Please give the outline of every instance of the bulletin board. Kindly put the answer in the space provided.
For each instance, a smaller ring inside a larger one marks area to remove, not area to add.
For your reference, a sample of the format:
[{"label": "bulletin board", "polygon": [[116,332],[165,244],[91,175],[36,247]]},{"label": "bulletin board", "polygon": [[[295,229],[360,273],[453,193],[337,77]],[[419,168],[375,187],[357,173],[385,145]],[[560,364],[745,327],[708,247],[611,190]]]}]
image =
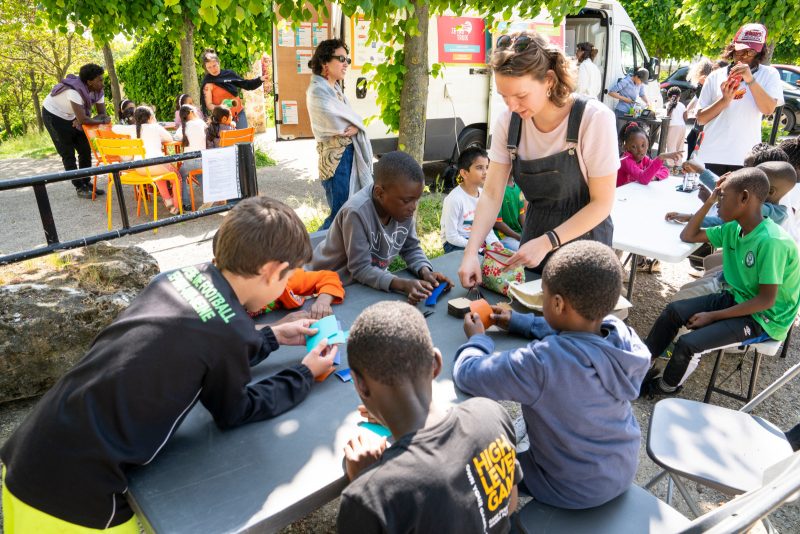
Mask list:
[{"label": "bulletin board", "polygon": [[[308,138],[313,136],[310,120],[306,105],[306,91],[309,85],[312,72],[307,65],[318,42],[331,38],[331,26],[328,20],[306,3],[312,14],[311,19],[298,24],[295,29],[291,21],[284,19],[278,15],[277,22],[273,32],[273,66],[275,89],[275,111],[277,135],[278,139]],[[326,6],[330,13],[330,4],[326,2]]]}]

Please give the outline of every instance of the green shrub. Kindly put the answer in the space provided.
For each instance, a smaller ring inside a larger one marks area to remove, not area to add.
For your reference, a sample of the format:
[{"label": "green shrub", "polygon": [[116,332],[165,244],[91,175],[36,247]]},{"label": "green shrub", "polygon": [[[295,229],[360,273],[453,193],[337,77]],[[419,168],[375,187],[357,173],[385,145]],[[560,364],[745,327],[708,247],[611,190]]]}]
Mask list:
[{"label": "green shrub", "polygon": [[255,160],[257,168],[275,166],[276,162],[267,152],[259,148],[255,148]]}]

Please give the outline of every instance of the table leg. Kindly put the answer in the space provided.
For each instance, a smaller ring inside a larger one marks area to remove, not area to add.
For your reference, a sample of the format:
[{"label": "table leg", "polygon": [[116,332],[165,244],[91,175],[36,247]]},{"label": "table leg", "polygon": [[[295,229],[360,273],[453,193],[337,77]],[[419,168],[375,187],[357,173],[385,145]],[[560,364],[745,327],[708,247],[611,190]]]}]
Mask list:
[{"label": "table leg", "polygon": [[632,295],[634,286],[638,263],[638,256],[635,254],[631,254],[629,258],[631,262],[630,267],[630,272],[628,284],[627,295],[626,297],[629,302],[632,302]]}]

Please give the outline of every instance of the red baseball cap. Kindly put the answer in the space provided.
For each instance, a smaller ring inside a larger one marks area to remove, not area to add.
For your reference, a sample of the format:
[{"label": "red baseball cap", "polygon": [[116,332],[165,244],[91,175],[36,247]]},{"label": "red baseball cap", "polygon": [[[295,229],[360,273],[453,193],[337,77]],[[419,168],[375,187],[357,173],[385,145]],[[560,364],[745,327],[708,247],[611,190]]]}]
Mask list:
[{"label": "red baseball cap", "polygon": [[733,40],[735,50],[739,50],[752,49],[757,52],[761,52],[766,42],[767,34],[767,30],[764,25],[757,23],[749,23],[742,26],[737,32]]}]

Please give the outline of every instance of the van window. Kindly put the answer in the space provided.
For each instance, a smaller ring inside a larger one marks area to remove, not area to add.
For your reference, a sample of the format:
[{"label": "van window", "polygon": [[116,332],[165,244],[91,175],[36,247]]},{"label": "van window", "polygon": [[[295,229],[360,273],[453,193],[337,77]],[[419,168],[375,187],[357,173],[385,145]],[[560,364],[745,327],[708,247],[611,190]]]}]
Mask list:
[{"label": "van window", "polygon": [[626,74],[632,74],[635,70],[634,47],[634,39],[632,34],[623,30],[620,34],[620,42],[621,52],[620,57],[622,70]]},{"label": "van window", "polygon": [[647,60],[643,51],[640,43],[636,40],[634,40],[634,51],[635,69],[647,67]]}]

